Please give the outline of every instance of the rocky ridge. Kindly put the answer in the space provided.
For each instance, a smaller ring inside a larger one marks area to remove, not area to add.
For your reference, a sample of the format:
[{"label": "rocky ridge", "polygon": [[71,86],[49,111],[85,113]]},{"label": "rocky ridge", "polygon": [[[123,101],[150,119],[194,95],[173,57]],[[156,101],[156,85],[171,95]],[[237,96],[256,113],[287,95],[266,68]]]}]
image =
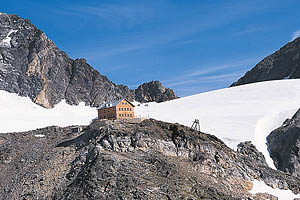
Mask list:
[{"label": "rocky ridge", "polygon": [[295,40],[290,42],[284,46],[274,53],[268,56],[261,61],[253,68],[237,81],[230,86],[236,86],[245,84],[272,80],[291,79],[300,78],[300,38],[296,38]]},{"label": "rocky ridge", "polygon": [[298,110],[292,118],[285,121],[282,126],[278,128],[271,132],[267,139],[268,144],[271,156],[277,169],[288,173],[294,176],[300,177],[300,154],[299,150],[300,144],[300,110]]},{"label": "rocky ridge", "polygon": [[262,154],[258,152],[252,144],[248,142],[240,144],[236,152],[229,148],[221,141],[214,136],[202,133],[181,125],[152,120],[146,120],[139,124],[135,124],[120,122],[98,128],[97,126],[86,126],[83,132],[76,134],[71,134],[71,127],[62,128],[58,127],[50,127],[22,133],[0,134],[0,141],[0,196],[5,199],[219,199],[278,199],[267,194],[260,194],[252,195],[248,192],[251,188],[253,179],[263,180],[267,184],[275,188],[290,189],[296,193],[300,192],[299,179],[285,173],[268,168]]},{"label": "rocky ridge", "polygon": [[135,90],[135,100],[142,103],[147,102],[162,102],[178,98],[174,91],[173,90],[169,88],[165,88],[159,81],[150,81],[152,82],[145,83],[141,85],[136,89]]},{"label": "rocky ridge", "polygon": [[[129,100],[138,99],[143,102],[147,102],[150,99],[157,99],[163,101],[170,100],[177,97],[174,92],[159,85],[159,90],[151,91],[152,96],[148,99],[148,94],[143,93],[140,89],[134,90],[130,90],[127,86],[114,84],[107,77],[102,75],[88,64],[85,59],[78,59],[74,60],[69,58],[66,53],[57,48],[53,42],[40,30],[35,27],[29,20],[21,18],[15,15],[10,15],[2,13],[0,16],[0,90],[4,90],[12,93],[16,93],[21,96],[26,96],[32,99],[32,101],[46,108],[50,108],[65,98],[67,103],[76,105],[80,102],[84,102],[88,105],[95,107],[107,101],[123,98],[128,98]],[[159,93],[155,94],[155,92],[163,92],[163,94]],[[154,84],[150,83],[151,87]],[[144,91],[149,92],[149,90]]]}]

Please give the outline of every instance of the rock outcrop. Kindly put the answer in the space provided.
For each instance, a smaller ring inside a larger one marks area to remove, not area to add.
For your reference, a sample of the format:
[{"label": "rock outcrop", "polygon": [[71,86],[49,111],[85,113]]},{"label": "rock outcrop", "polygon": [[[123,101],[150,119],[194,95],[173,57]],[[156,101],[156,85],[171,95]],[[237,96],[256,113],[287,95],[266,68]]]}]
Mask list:
[{"label": "rock outcrop", "polygon": [[136,89],[135,90],[135,100],[136,100],[142,103],[147,102],[162,102],[175,99],[178,98],[174,91],[173,90],[169,88],[165,88],[159,81],[150,81],[152,82],[145,83],[141,85]]},{"label": "rock outcrop", "polygon": [[300,110],[298,110],[292,118],[293,119],[288,119],[284,122],[282,126],[278,128],[271,132],[267,139],[271,156],[277,169],[288,173],[294,176],[300,177],[300,154],[299,150],[300,146]]},{"label": "rock outcrop", "polygon": [[300,38],[298,38],[291,42],[290,42],[271,55],[266,57],[255,66],[236,82],[230,86],[236,86],[245,84],[272,80],[291,79],[300,78]]},{"label": "rock outcrop", "polygon": [[[141,92],[136,95],[134,90],[130,90],[127,86],[115,84],[90,66],[84,59],[78,59],[74,60],[69,58],[66,53],[58,49],[52,41],[40,30],[35,27],[29,20],[23,19],[15,15],[1,14],[0,17],[0,89],[20,95],[30,97],[36,103],[49,109],[59,102],[64,99],[70,104],[77,104],[80,102],[84,102],[88,105],[96,107],[103,103],[103,101],[109,101],[114,99],[125,98],[132,100],[137,96],[143,102],[148,101],[142,97],[148,97]],[[159,94],[152,94],[159,97],[151,99],[168,100],[168,95],[162,96],[160,92]]]},{"label": "rock outcrop", "polygon": [[71,127],[62,128],[58,127],[50,127],[22,133],[0,134],[0,194],[3,199],[196,199],[258,199],[277,199],[267,194],[260,194],[252,195],[248,192],[252,187],[252,179],[258,179],[275,188],[290,189],[296,193],[300,193],[300,179],[269,168],[265,164],[263,156],[249,142],[240,144],[237,152],[227,147],[224,143],[214,136],[202,133],[180,125],[151,120],[146,120],[139,124],[134,124],[119,122],[99,128],[95,126],[86,127],[82,133],[71,134]]}]

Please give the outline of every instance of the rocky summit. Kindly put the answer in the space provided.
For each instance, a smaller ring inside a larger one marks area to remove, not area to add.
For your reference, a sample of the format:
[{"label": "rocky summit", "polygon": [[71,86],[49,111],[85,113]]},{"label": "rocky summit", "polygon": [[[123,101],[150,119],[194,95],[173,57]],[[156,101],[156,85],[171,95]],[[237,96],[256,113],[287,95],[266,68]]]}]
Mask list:
[{"label": "rocky summit", "polygon": [[150,81],[152,82],[145,83],[141,85],[136,89],[135,90],[135,100],[136,100],[142,103],[147,102],[162,102],[178,98],[174,91],[173,90],[169,88],[165,88],[159,81]]},{"label": "rocky summit", "polygon": [[95,122],[88,126],[84,127],[83,131],[72,133],[72,127],[49,127],[28,132],[0,134],[0,195],[2,199],[95,199],[187,199],[191,200],[202,199],[214,199],[218,200],[245,199],[278,199],[268,194],[257,194],[253,195],[248,192],[252,187],[252,180],[258,179],[275,188],[289,189],[296,193],[300,193],[300,180],[288,174],[268,168],[263,157],[250,142],[240,144],[237,151],[228,148],[224,143],[214,136],[199,132],[181,125],[162,122],[150,119],[139,123],[116,121],[112,124],[99,126]]},{"label": "rocky summit", "polygon": [[300,140],[300,110],[298,110],[292,118],[285,121],[282,126],[278,128],[271,132],[267,139],[271,156],[277,169],[281,170],[288,173],[300,178],[300,154],[299,150]]},{"label": "rocky summit", "polygon": [[284,46],[274,53],[268,56],[261,61],[236,82],[230,86],[236,86],[245,84],[272,80],[291,79],[300,78],[300,38],[296,38],[294,41],[290,42]]},{"label": "rocky summit", "polygon": [[[84,102],[88,105],[96,107],[106,101],[122,98],[127,98],[131,100],[138,99],[143,102],[154,99],[158,99],[160,101],[173,100],[176,96],[174,92],[161,86],[159,90],[130,90],[127,86],[114,84],[107,77],[102,75],[88,64],[85,59],[78,59],[74,60],[69,58],[66,53],[57,48],[53,42],[40,30],[33,25],[29,20],[21,18],[15,15],[10,15],[2,13],[0,16],[0,89],[23,96],[30,97],[36,103],[49,109],[59,102],[64,99],[70,104],[77,104],[80,102]],[[148,98],[149,91],[151,91],[151,98]],[[143,87],[147,86],[146,83]]]}]

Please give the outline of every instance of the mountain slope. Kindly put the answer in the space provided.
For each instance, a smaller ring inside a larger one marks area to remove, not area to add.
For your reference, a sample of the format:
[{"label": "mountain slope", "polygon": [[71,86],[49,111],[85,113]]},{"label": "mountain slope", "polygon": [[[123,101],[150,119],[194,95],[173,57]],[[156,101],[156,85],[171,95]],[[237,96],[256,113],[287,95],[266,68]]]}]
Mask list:
[{"label": "mountain slope", "polygon": [[153,103],[142,104],[135,107],[135,114],[141,116],[148,116],[152,118],[164,121],[183,124],[190,127],[195,119],[200,119],[201,131],[215,135],[223,141],[230,147],[235,149],[240,142],[249,141],[253,141],[259,151],[263,153],[269,165],[274,167],[273,162],[268,153],[266,144],[266,137],[270,132],[281,125],[283,121],[292,116],[300,107],[300,80],[288,80],[270,81],[239,86],[204,93],[157,104]]},{"label": "mountain slope", "polygon": [[253,68],[237,81],[230,86],[234,86],[241,85],[251,83],[271,80],[290,79],[300,78],[300,38],[298,38],[291,42],[290,42],[271,55],[266,57],[261,61]]},{"label": "mountain slope", "polygon": [[139,124],[133,124],[115,121],[113,126],[109,125],[102,127],[93,124],[89,127],[85,127],[84,131],[78,134],[71,134],[71,127],[62,128],[54,126],[27,132],[3,134],[0,135],[1,144],[0,149],[0,194],[3,199],[122,199],[208,199],[228,200],[249,199],[257,200],[272,199],[270,194],[252,194],[248,192],[252,187],[252,180],[257,179],[272,187],[281,189],[283,198],[287,192],[300,193],[300,180],[281,172],[267,168],[263,156],[249,143],[242,143],[236,152],[229,148],[215,136],[205,134],[177,124],[172,124],[154,120],[146,120]]},{"label": "mountain slope", "polygon": [[[23,19],[15,15],[9,15],[1,13],[0,18],[0,89],[23,96],[28,96],[36,103],[49,109],[65,98],[67,103],[76,105],[80,102],[84,102],[88,105],[95,107],[106,101],[125,97],[132,100],[138,98],[147,101],[140,96],[136,95],[134,90],[130,90],[127,86],[115,84],[90,66],[84,59],[71,60],[66,53],[58,49],[52,41],[40,30],[35,27],[29,20]],[[175,97],[170,95],[170,99],[167,98],[163,100],[169,100]]]}]

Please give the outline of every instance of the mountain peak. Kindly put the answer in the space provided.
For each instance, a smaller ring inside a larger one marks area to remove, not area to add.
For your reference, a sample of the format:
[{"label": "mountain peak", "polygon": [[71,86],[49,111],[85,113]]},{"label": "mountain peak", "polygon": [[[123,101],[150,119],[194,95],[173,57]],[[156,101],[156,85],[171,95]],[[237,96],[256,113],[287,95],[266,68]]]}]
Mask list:
[{"label": "mountain peak", "polygon": [[265,81],[274,80],[287,79],[291,79],[300,78],[300,38],[296,38],[296,39],[288,43],[282,47],[274,53],[268,56],[261,61],[253,68],[237,81],[230,86],[236,86],[251,83]]},{"label": "mountain peak", "polygon": [[137,101],[142,102],[149,102],[153,101],[160,102],[171,100],[178,98],[174,91],[173,90],[169,88],[165,88],[162,84],[162,83],[156,80],[155,81],[151,81],[147,83],[144,83],[138,87],[135,91],[135,96]]},{"label": "mountain peak", "polygon": [[[84,58],[74,60],[68,57],[66,53],[57,48],[53,42],[40,30],[33,25],[29,20],[23,19],[15,15],[9,15],[3,14],[0,17],[0,89],[23,96],[31,97],[32,101],[49,109],[64,99],[71,105],[83,102],[87,105],[98,107],[104,101],[109,101],[114,99],[125,98],[133,100],[136,96],[134,91],[123,85],[117,85],[109,80],[107,77],[102,75],[91,66],[87,62]],[[151,99],[160,101],[169,100],[167,96],[159,93],[153,95]],[[149,101],[139,96],[137,97],[143,102]]]}]

